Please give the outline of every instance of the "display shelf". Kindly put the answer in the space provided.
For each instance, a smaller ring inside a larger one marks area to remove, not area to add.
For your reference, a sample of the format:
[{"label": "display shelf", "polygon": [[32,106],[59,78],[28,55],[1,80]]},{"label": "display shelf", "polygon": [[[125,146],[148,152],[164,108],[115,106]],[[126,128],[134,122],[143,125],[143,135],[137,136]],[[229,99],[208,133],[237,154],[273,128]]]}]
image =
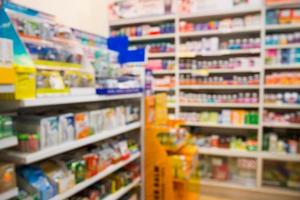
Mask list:
[{"label": "display shelf", "polygon": [[221,128],[236,129],[251,129],[255,130],[258,129],[258,125],[241,125],[227,124],[229,125],[225,124],[208,123],[192,122],[187,122],[183,125],[189,126],[200,127],[217,128]]},{"label": "display shelf", "polygon": [[179,15],[179,19],[186,19],[199,18],[208,17],[228,15],[237,15],[251,13],[255,12],[259,12],[261,11],[261,7],[242,7],[244,8],[239,7],[239,8],[228,9],[224,10],[218,9],[220,10],[213,9],[215,10],[197,12],[197,13]]},{"label": "display shelf", "polygon": [[267,70],[283,70],[296,69],[300,69],[300,63],[298,64],[294,64],[278,65],[266,65],[265,68]]},{"label": "display shelf", "polygon": [[116,192],[104,198],[103,200],[118,200],[123,196],[129,192],[134,188],[138,186],[139,186],[140,182],[141,182],[141,178],[138,178],[133,181],[133,182],[126,186],[122,188]]},{"label": "display shelf", "polygon": [[36,69],[43,70],[48,70],[63,71],[86,71],[86,69],[73,67],[61,67],[55,66],[39,65],[35,65]]},{"label": "display shelf", "polygon": [[286,188],[275,187],[267,186],[263,186],[257,189],[259,190],[257,191],[267,193],[274,195],[285,195],[294,197],[299,198],[300,196],[300,192],[298,191]]},{"label": "display shelf", "polygon": [[110,21],[109,20],[109,25],[112,26],[120,26],[124,25],[139,24],[153,23],[175,20],[175,15],[164,15],[160,16],[144,17],[143,17],[127,19],[121,19]]},{"label": "display shelf", "polygon": [[300,5],[300,1],[298,0],[293,1],[295,2],[291,1],[290,3],[284,2],[282,2],[278,1],[278,3],[274,3],[267,5],[266,6],[267,9],[271,9],[282,8],[288,8],[299,7]]},{"label": "display shelf", "polygon": [[171,58],[176,56],[175,53],[176,52],[166,52],[164,53],[148,53],[148,58]]},{"label": "display shelf", "polygon": [[191,58],[199,56],[205,57],[203,56],[212,57],[225,56],[242,55],[256,54],[260,54],[261,50],[259,49],[241,49],[237,50],[221,50],[213,52],[179,52],[178,57],[183,58]]},{"label": "display shelf", "polygon": [[300,30],[300,24],[277,24],[273,25],[266,25],[266,30],[269,31],[287,31],[296,30]]},{"label": "display shelf", "polygon": [[243,69],[207,69],[189,70],[180,70],[180,74],[197,74],[201,75],[212,74],[225,74],[230,73],[228,74],[241,73],[259,73],[261,70],[257,68],[251,68],[247,69],[246,67]]},{"label": "display shelf", "polygon": [[175,70],[155,70],[151,72],[153,73],[151,74],[156,75],[170,75],[175,74]]},{"label": "display shelf", "polygon": [[205,108],[209,107],[214,108],[258,108],[259,106],[258,104],[254,104],[232,103],[180,103],[180,106],[183,107],[194,107]]},{"label": "display shelf", "polygon": [[109,138],[114,137],[127,132],[135,129],[140,128],[141,124],[140,122],[136,122],[113,130],[106,130],[89,137],[78,140],[73,141],[64,143],[57,146],[50,147],[40,151],[32,153],[23,153],[15,151],[5,151],[5,154],[3,154],[3,158],[6,160],[16,163],[21,164],[30,164],[44,159],[70,151],[76,149],[104,140]]},{"label": "display shelf", "polygon": [[300,162],[300,155],[298,154],[293,155],[293,154],[282,153],[270,152],[261,152],[260,155],[263,159],[267,160],[271,160],[286,161]]},{"label": "display shelf", "polygon": [[259,89],[259,86],[253,85],[191,85],[189,86],[180,86],[180,89],[197,90],[204,89],[208,89],[225,90],[254,90]]},{"label": "display shelf", "polygon": [[283,49],[296,48],[300,48],[300,44],[287,44],[285,45],[266,45],[265,49]]},{"label": "display shelf", "polygon": [[152,89],[154,90],[152,91],[157,92],[167,92],[171,90],[173,90],[173,88],[165,87],[156,87]]},{"label": "display shelf", "polygon": [[178,35],[182,38],[191,37],[211,36],[214,35],[222,35],[237,34],[241,34],[246,33],[244,34],[254,33],[258,33],[261,31],[261,27],[259,26],[257,27],[244,27],[232,29],[228,29],[212,30],[195,31],[191,32],[182,32]]},{"label": "display shelf", "polygon": [[265,85],[265,87],[264,85],[265,89],[276,89],[280,90],[289,89],[300,89],[300,85],[281,85],[277,84],[279,85]]},{"label": "display shelf", "polygon": [[298,104],[264,104],[264,108],[271,109],[300,109],[300,105]]},{"label": "display shelf", "polygon": [[231,181],[220,181],[214,180],[202,179],[200,182],[201,185],[204,186],[222,187],[223,188],[235,189],[251,191],[256,192],[258,191],[258,188],[255,186],[246,186],[237,182]]},{"label": "display shelf", "polygon": [[50,199],[52,200],[64,200],[70,197],[83,190],[99,181],[109,175],[125,166],[130,163],[139,158],[141,154],[139,153],[135,153],[137,154],[132,155],[129,159],[122,161],[109,167],[103,171],[92,177],[78,184],[77,184],[72,188],[67,191],[57,195],[54,197]]},{"label": "display shelf", "polygon": [[245,151],[239,150],[234,150],[221,148],[207,147],[200,147],[198,148],[199,154],[208,155],[224,156],[231,157],[241,157],[254,158],[258,158],[258,153],[256,152]]},{"label": "display shelf", "polygon": [[2,85],[1,83],[0,88],[0,94],[3,93],[14,93],[15,91],[15,86],[13,85]]},{"label": "display shelf", "polygon": [[264,122],[263,125],[264,127],[273,128],[281,128],[296,129],[300,129],[300,124],[292,124],[276,123],[277,122],[273,123],[268,123]]},{"label": "display shelf", "polygon": [[17,196],[18,194],[18,188],[14,188],[12,189],[11,189],[7,191],[0,193],[0,199],[3,200],[8,200],[13,198]]},{"label": "display shelf", "polygon": [[129,38],[129,39],[131,42],[142,41],[159,40],[168,39],[175,39],[175,34],[173,33],[169,33],[167,34],[151,35],[146,36],[130,37]]},{"label": "display shelf", "polygon": [[167,106],[169,108],[175,109],[176,108],[176,104],[174,103],[168,103]]},{"label": "display shelf", "polygon": [[0,150],[12,147],[17,145],[18,143],[17,137],[15,136],[11,136],[13,137],[9,137],[1,139],[0,140]]},{"label": "display shelf", "polygon": [[140,92],[135,94],[115,95],[108,95],[102,96],[98,95],[78,96],[68,96],[54,97],[50,97],[38,98],[33,100],[11,101],[2,101],[0,102],[2,106],[0,110],[6,110],[20,108],[38,107],[45,106],[62,105],[67,104],[86,103],[90,102],[107,101],[118,100],[129,99],[140,98],[143,96]]}]

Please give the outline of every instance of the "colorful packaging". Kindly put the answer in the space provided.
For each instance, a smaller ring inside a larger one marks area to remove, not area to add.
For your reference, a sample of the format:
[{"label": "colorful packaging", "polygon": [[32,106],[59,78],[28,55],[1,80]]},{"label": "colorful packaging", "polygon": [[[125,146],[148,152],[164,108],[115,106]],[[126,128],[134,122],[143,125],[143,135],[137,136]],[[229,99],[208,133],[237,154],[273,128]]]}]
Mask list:
[{"label": "colorful packaging", "polygon": [[85,112],[81,112],[83,113],[79,113],[75,114],[74,118],[75,120],[76,139],[81,139],[87,137],[91,134],[89,123],[89,113]]},{"label": "colorful packaging", "polygon": [[4,192],[16,187],[16,178],[14,166],[13,164],[4,163],[0,163],[0,193]]}]

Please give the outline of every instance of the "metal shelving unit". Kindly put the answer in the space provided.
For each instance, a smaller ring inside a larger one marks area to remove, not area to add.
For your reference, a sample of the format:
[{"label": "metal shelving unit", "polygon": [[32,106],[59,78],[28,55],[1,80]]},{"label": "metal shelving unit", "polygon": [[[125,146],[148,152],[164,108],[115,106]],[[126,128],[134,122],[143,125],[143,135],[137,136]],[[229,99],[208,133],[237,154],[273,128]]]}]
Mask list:
[{"label": "metal shelving unit", "polygon": [[[265,53],[266,49],[294,48],[300,45],[287,45],[265,46],[264,42],[265,40],[266,32],[284,32],[300,30],[300,24],[270,25],[265,25],[265,18],[268,7],[264,5],[258,8],[243,8],[219,11],[199,12],[195,14],[188,14],[182,15],[168,16],[167,21],[174,21],[176,29],[175,36],[175,45],[176,49],[174,53],[168,53],[148,54],[148,59],[157,58],[174,58],[176,65],[174,72],[176,82],[175,91],[176,102],[171,107],[175,109],[175,113],[178,118],[181,110],[187,107],[201,109],[212,108],[216,109],[223,108],[241,108],[257,110],[259,113],[260,123],[257,125],[234,125],[214,124],[194,122],[186,122],[185,126],[216,129],[233,129],[241,131],[255,131],[257,135],[258,145],[258,152],[237,151],[213,148],[199,148],[199,153],[209,155],[232,157],[247,157],[256,159],[257,163],[256,182],[255,187],[249,187],[229,182],[222,183],[213,181],[201,181],[202,186],[208,186],[228,188],[259,192],[267,194],[276,194],[285,195],[291,197],[300,197],[300,192],[291,190],[264,186],[262,181],[263,165],[265,160],[300,162],[300,155],[276,154],[262,151],[262,145],[264,128],[296,129],[300,129],[300,124],[269,124],[263,122],[263,115],[264,109],[299,110],[299,105],[274,105],[264,104],[264,96],[265,90],[290,90],[300,89],[299,85],[289,86],[291,85],[264,85],[265,72],[268,70],[295,70],[300,69],[299,65],[265,65]],[[231,37],[244,36],[249,33],[259,35],[261,40],[261,47],[257,49],[241,50],[222,50],[215,52],[180,52],[180,48],[181,40],[213,36],[226,37]],[[256,104],[221,104],[179,103],[179,97],[180,91],[214,91],[219,92],[223,90],[227,92],[234,91],[243,91],[247,92],[251,91],[255,91],[259,93],[260,101]],[[189,20],[193,21],[207,19],[227,17],[230,16],[243,16],[251,13],[259,13],[261,16],[261,24],[257,26],[238,29],[230,29],[205,31],[183,32],[179,32],[179,24],[181,20]],[[260,56],[261,64],[260,68],[250,69],[237,69],[185,70],[179,69],[179,61],[183,58],[195,59],[225,57],[242,56],[255,55]],[[260,74],[260,85],[179,85],[179,76],[182,74],[199,74],[205,76],[212,74],[222,75],[231,74],[254,74],[252,73]],[[128,24],[124,23],[121,25],[138,24],[146,24],[150,21],[139,19],[137,23],[135,20],[129,20]],[[169,92],[170,89],[161,88],[154,91],[157,92]],[[166,21],[165,18],[157,18],[153,22],[158,23]],[[157,71],[153,74],[172,74]],[[286,5],[275,5],[279,8]],[[113,29],[115,24],[109,25]]]}]

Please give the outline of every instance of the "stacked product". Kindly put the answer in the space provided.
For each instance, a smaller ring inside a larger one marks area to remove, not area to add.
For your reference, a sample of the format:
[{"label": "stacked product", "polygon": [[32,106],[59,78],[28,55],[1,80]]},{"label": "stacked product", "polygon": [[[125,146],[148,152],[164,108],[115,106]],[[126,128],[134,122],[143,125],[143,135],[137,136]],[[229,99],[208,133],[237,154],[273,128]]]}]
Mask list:
[{"label": "stacked product", "polygon": [[139,178],[140,171],[139,166],[134,164],[130,164],[123,169],[113,174],[97,183],[91,187],[82,192],[81,193],[70,198],[70,200],[89,200],[104,199],[109,196],[117,192],[123,188],[129,185]]},{"label": "stacked product", "polygon": [[247,186],[256,186],[256,171],[257,163],[255,159],[245,158],[230,158],[210,157],[204,157],[205,162],[201,162],[201,179],[207,180],[228,181]]},{"label": "stacked product", "polygon": [[245,136],[234,136],[218,135],[204,136],[198,135],[193,138],[193,139],[196,145],[200,147],[217,148],[228,149],[232,150],[245,151],[257,151],[257,141],[255,137],[251,136],[243,137]]},{"label": "stacked product", "polygon": [[74,113],[70,113],[59,115],[53,115],[49,116],[47,115],[19,116],[17,119],[15,124],[19,142],[18,150],[22,152],[34,152],[51,147],[54,147],[64,143],[81,139],[97,134],[101,134],[103,131],[116,129],[139,120],[139,108],[132,106],[117,106],[119,107],[106,108],[99,110],[90,111]]},{"label": "stacked product", "polygon": [[289,8],[285,9],[280,9],[268,10],[266,14],[266,24],[270,25],[285,24],[300,24],[300,15],[299,13],[300,9],[298,8]]},{"label": "stacked product", "polygon": [[161,35],[175,32],[175,27],[174,23],[163,23],[163,24],[152,26],[154,25],[147,25],[149,24],[135,26],[131,26],[118,29],[111,31],[111,36],[121,35],[125,35],[129,37],[138,37],[152,35]]},{"label": "stacked product", "polygon": [[254,93],[245,92],[226,94],[218,94],[198,93],[193,93],[181,92],[180,95],[180,103],[200,103],[198,104],[205,103],[209,103],[213,104],[220,103],[230,103],[249,104],[254,104],[258,103],[258,94],[253,92]]},{"label": "stacked product", "polygon": [[209,53],[212,52],[216,52],[224,50],[240,50],[244,49],[247,50],[256,49],[260,48],[260,38],[243,38],[231,39],[223,40],[218,37],[213,37],[209,38],[202,38],[201,40],[195,41],[188,41],[180,45],[180,52],[196,52],[194,53],[200,52],[198,53],[205,52]]},{"label": "stacked product", "polygon": [[159,140],[161,145],[163,145],[166,150],[177,150],[183,146],[185,144],[186,144],[189,137],[189,135],[186,129],[181,128],[179,129],[169,129],[171,130],[167,133],[159,133],[157,136],[158,140]]},{"label": "stacked product", "polygon": [[158,78],[155,78],[154,83],[154,87],[155,89],[164,88],[170,88],[170,89],[175,87],[175,80],[174,76],[165,76],[161,78],[156,77]]},{"label": "stacked product", "polygon": [[226,78],[222,76],[214,76],[204,77],[188,75],[181,75],[180,78],[180,85],[218,85],[222,86],[231,85],[259,85],[259,75],[257,74],[253,75],[245,76],[239,76],[235,75],[230,77],[231,78]]},{"label": "stacked product", "polygon": [[275,93],[266,93],[264,96],[264,102],[267,104],[280,105],[284,104],[291,105],[299,105],[300,103],[300,96],[299,92],[279,92]]},{"label": "stacked product", "polygon": [[259,118],[258,113],[257,111],[237,110],[224,110],[217,112],[218,111],[198,112],[181,112],[180,117],[181,115],[181,119],[183,119],[187,122],[194,123],[209,124],[232,125],[257,125],[259,122]]},{"label": "stacked product", "polygon": [[180,69],[186,70],[193,69],[191,70],[205,69],[209,69],[207,70],[214,69],[258,69],[260,66],[260,58],[258,57],[233,57],[235,58],[231,58],[224,60],[207,60],[209,61],[182,59],[180,61]]},{"label": "stacked product", "polygon": [[180,22],[180,32],[184,32],[203,31],[214,31],[221,30],[219,31],[226,30],[242,29],[246,28],[257,27],[259,26],[261,22],[260,16],[259,14],[255,14],[251,15],[251,14],[243,17],[229,18],[227,18],[219,20],[213,20],[206,22],[202,23],[198,23],[183,21]]},{"label": "stacked product", "polygon": [[150,42],[152,43],[142,44],[137,44],[131,45],[131,47],[138,48],[148,48],[148,52],[151,53],[166,53],[175,52],[175,45],[173,43],[167,42]]},{"label": "stacked product", "polygon": [[288,162],[286,163],[280,162],[269,161],[264,163],[263,180],[263,185],[269,186],[273,186],[277,187],[284,188],[292,189],[298,192],[300,188],[299,184],[300,174],[299,168],[300,170],[300,166],[298,162]]},{"label": "stacked product", "polygon": [[147,69],[149,69],[153,71],[153,72],[157,71],[170,70],[174,70],[175,68],[175,62],[174,60],[158,59],[152,59],[154,60],[149,60],[147,64]]},{"label": "stacked product", "polygon": [[299,86],[300,82],[300,72],[281,72],[279,73],[275,73],[267,74],[265,78],[266,79],[265,84],[268,85],[291,85]]},{"label": "stacked product", "polygon": [[296,124],[300,124],[300,112],[290,112],[286,113],[278,112],[274,112],[265,110],[264,113],[263,119],[265,123],[270,124],[274,124],[274,123],[282,125]]},{"label": "stacked product", "polygon": [[115,165],[122,161],[127,160],[138,151],[137,143],[121,138],[100,144],[92,149],[84,149],[75,152],[74,154],[62,155],[56,158],[38,163],[40,164],[19,167],[17,171],[18,179],[22,180],[21,187],[22,191],[20,194],[23,198],[36,197],[37,199],[46,200],[60,193],[62,193],[70,189],[79,183],[85,181],[110,167]]},{"label": "stacked product", "polygon": [[264,133],[263,144],[263,150],[268,152],[277,153],[297,154],[300,154],[300,138],[295,131],[294,133],[290,131],[285,135],[278,135],[280,134],[274,132]]}]

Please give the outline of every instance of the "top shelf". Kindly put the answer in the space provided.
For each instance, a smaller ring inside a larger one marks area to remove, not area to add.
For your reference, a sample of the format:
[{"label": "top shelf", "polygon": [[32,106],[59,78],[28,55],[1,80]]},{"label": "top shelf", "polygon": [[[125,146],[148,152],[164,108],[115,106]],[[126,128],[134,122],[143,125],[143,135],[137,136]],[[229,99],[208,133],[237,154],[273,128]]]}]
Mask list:
[{"label": "top shelf", "polygon": [[150,23],[158,22],[169,21],[174,20],[175,22],[175,15],[164,15],[160,16],[144,17],[128,19],[124,19],[109,21],[109,25],[112,26],[119,26],[135,24]]},{"label": "top shelf", "polygon": [[92,102],[105,101],[118,100],[129,99],[140,98],[143,96],[140,92],[135,94],[117,95],[112,95],[102,96],[98,95],[80,96],[68,96],[54,97],[38,98],[33,100],[11,101],[1,101],[1,106],[2,104],[0,111],[3,110],[9,110],[17,108],[26,108],[35,107],[46,106],[63,105],[68,104],[85,103]]},{"label": "top shelf", "polygon": [[191,14],[187,14],[179,15],[179,19],[188,19],[199,18],[215,16],[230,15],[235,15],[251,13],[256,12],[260,12],[262,8],[263,7],[250,7],[248,8],[238,8],[222,10],[216,10],[206,11]]}]

